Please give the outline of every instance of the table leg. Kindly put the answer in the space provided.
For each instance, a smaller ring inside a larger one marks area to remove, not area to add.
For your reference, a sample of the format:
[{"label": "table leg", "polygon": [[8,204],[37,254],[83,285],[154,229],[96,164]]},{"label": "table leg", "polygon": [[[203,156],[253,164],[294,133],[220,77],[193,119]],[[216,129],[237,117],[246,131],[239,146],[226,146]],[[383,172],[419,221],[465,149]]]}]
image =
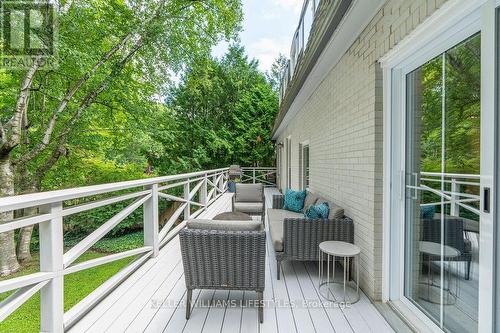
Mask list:
[{"label": "table leg", "polygon": [[318,247],[318,279],[320,286],[321,284],[321,262],[322,264],[321,257],[321,251]]},{"label": "table leg", "polygon": [[359,265],[360,257],[358,254],[355,259],[356,261],[356,286],[357,296],[359,300]]},{"label": "table leg", "polygon": [[344,268],[344,278],[343,282],[344,292],[344,305],[346,302],[346,291],[347,269],[347,257],[344,257],[344,265],[343,270]]},{"label": "table leg", "polygon": [[337,257],[333,256],[332,265],[332,282],[336,281],[335,280],[335,258]]},{"label": "table leg", "polygon": [[427,283],[428,281],[427,287],[428,285],[428,296],[429,300],[431,298],[430,293],[431,277],[431,268],[430,264],[431,266],[430,255],[428,258],[428,274],[427,279],[428,279]]},{"label": "table leg", "polygon": [[331,255],[327,254],[327,283],[331,282],[330,281],[330,256]]}]

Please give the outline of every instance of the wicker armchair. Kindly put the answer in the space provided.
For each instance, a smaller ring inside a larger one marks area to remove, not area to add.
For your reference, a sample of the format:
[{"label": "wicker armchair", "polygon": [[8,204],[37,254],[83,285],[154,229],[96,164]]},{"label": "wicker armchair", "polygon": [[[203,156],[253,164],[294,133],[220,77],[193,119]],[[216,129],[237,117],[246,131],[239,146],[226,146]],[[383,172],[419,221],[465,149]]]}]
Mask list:
[{"label": "wicker armchair", "polygon": [[186,228],[180,231],[179,236],[187,290],[186,319],[190,318],[192,293],[193,289],[245,290],[256,291],[259,305],[259,321],[263,323],[263,293],[265,285],[265,271],[266,235],[261,223],[257,221],[233,221],[189,220]]},{"label": "wicker armchair", "polygon": [[[443,244],[454,248],[460,252],[460,255],[450,258],[446,257],[445,261],[451,261],[466,262],[465,279],[469,281],[472,258],[472,252],[471,241],[464,236],[464,222],[462,218],[457,217],[445,216]],[[442,228],[442,223],[440,215],[436,214],[434,219],[423,219],[421,239],[424,241],[433,242],[440,244],[442,240],[441,234]],[[441,256],[431,256],[423,254],[424,262],[441,260]]]},{"label": "wicker armchair", "polygon": [[[352,219],[344,216],[342,218],[326,219],[305,219],[302,214],[292,213],[298,215],[295,217],[286,217],[282,220],[283,227],[282,235],[280,235],[281,230],[277,226],[281,221],[268,221],[275,251],[277,263],[277,279],[280,280],[281,261],[286,260],[309,261],[317,261],[319,258],[319,244],[324,241],[331,240],[342,241],[354,243],[354,224]],[[283,195],[273,195],[273,210],[282,209],[283,201]],[[290,215],[289,211],[285,214]]]},{"label": "wicker armchair", "polygon": [[255,184],[249,184],[237,183],[235,189],[235,193],[232,199],[232,211],[246,213],[252,215],[256,215],[261,216],[262,221],[264,221],[265,209],[265,205],[264,188],[263,184],[259,183]]}]

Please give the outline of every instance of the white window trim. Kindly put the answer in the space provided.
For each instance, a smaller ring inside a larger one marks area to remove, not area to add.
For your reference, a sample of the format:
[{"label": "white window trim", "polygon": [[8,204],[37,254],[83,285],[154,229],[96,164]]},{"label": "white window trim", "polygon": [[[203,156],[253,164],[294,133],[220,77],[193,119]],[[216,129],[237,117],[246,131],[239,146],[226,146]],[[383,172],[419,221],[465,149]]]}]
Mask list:
[{"label": "white window trim", "polygon": [[286,189],[290,189],[292,186],[292,155],[292,139],[291,135],[286,138],[286,178]]},{"label": "white window trim", "polygon": [[[405,297],[402,282],[404,278],[404,269],[402,269],[404,248],[404,236],[401,230],[401,222],[395,223],[402,220],[401,211],[394,207],[398,200],[404,200],[402,175],[392,172],[404,169],[404,147],[396,150],[393,145],[396,135],[400,138],[405,132],[404,125],[405,115],[398,114],[398,122],[394,119],[392,107],[404,108],[405,92],[401,83],[404,74],[412,70],[481,30],[489,22],[482,22],[481,9],[485,4],[492,9],[500,4],[500,0],[486,0],[470,1],[450,0],[419,26],[380,60],[383,70],[384,132],[384,192],[383,213],[383,280],[382,295],[383,301],[399,301],[415,313],[418,318],[431,329],[438,332],[442,332],[439,327]],[[479,320],[479,332],[493,332],[492,308],[482,312],[480,303]],[[480,285],[480,302],[485,302],[485,309],[493,304],[492,295],[485,300]],[[393,164],[397,161],[403,164],[398,166]],[[395,77],[400,79],[399,84],[395,81]],[[400,89],[395,89],[399,85]]]},{"label": "white window trim", "polygon": [[[308,159],[309,163],[309,169],[310,167],[310,144],[309,140],[306,140],[299,143],[299,154],[300,158],[299,159],[299,170],[300,168],[299,177],[299,182],[300,190],[304,189],[309,190],[309,187],[305,186],[304,171],[304,167],[303,162],[304,164],[304,157],[303,150],[306,145],[309,149],[309,155]],[[309,177],[310,179],[310,174]]]}]

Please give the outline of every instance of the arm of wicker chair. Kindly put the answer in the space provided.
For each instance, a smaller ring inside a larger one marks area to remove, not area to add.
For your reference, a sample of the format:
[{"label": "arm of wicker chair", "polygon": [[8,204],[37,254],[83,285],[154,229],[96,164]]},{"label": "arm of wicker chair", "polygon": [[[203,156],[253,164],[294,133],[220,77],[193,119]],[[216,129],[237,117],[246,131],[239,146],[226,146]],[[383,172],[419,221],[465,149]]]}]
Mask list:
[{"label": "arm of wicker chair", "polygon": [[286,257],[297,260],[318,260],[318,247],[321,242],[329,240],[346,241],[344,242],[354,243],[354,225],[352,219],[345,217],[341,219],[322,219],[288,218],[284,219],[283,250]]}]

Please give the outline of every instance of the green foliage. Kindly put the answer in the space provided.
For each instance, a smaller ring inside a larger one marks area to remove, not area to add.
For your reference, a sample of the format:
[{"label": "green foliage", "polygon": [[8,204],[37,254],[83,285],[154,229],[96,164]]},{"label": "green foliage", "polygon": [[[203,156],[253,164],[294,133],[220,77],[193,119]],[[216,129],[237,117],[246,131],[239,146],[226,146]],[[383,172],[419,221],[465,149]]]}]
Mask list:
[{"label": "green foliage", "polygon": [[[92,0],[83,2],[75,0],[67,12],[58,12],[59,39],[57,44],[59,67],[49,71],[38,71],[35,76],[28,105],[26,125],[21,143],[12,153],[13,160],[22,159],[37,149],[48,132],[50,120],[56,116],[54,128],[45,147],[28,160],[17,166],[16,192],[24,192],[40,186],[45,190],[51,189],[150,176],[145,170],[150,170],[148,154],[158,155],[162,148],[149,136],[154,119],[162,118],[165,124],[173,121],[164,105],[158,103],[159,97],[166,94],[170,87],[172,73],[181,71],[194,59],[208,56],[212,48],[220,39],[233,40],[241,28],[242,14],[240,0],[136,0],[132,1],[112,0]],[[0,69],[0,108],[2,120],[6,121],[13,113],[24,73],[20,71],[7,72]],[[60,109],[70,90],[82,80],[83,83],[69,99],[67,106]],[[86,100],[95,93],[96,97],[86,106]],[[91,168],[96,168],[99,172],[94,175]],[[110,53],[119,45],[118,51]],[[59,154],[55,161],[50,159]]]},{"label": "green foliage", "polygon": [[286,56],[280,53],[278,57],[272,65],[271,70],[266,75],[269,82],[275,91],[278,92],[281,84],[282,75],[284,70],[287,66],[288,60]]},{"label": "green foliage", "polygon": [[[422,152],[422,170],[430,172],[441,172],[443,133],[442,122],[444,113],[445,124],[444,133],[444,146],[445,172],[449,173],[480,174],[480,36],[476,35],[458,46],[446,52],[445,57],[444,76],[445,82],[443,80],[443,58],[440,56],[422,66],[417,75],[421,76],[421,114],[422,120],[420,144]],[[442,89],[444,82],[446,91],[445,106],[443,111]]]},{"label": "green foliage", "polygon": [[[110,183],[114,182],[144,178],[145,174],[146,164],[145,160],[134,162],[117,161],[117,159],[109,159],[90,150],[76,150],[76,151],[60,161],[54,168],[50,170],[44,180],[43,185],[44,190],[76,187],[84,185],[90,185]],[[135,155],[140,159],[141,155]]]},{"label": "green foliage", "polygon": [[91,248],[94,250],[100,252],[112,253],[115,252],[123,252],[129,250],[135,249],[143,246],[144,242],[144,236],[142,232],[136,232],[127,234],[117,237],[110,238],[106,238],[100,241]]},{"label": "green foliage", "polygon": [[172,170],[181,171],[214,168],[232,164],[251,166],[274,165],[274,151],[270,135],[274,117],[278,109],[278,100],[277,95],[263,73],[258,70],[258,63],[254,60],[249,60],[242,46],[235,45],[230,47],[227,54],[221,59],[207,57],[196,60],[183,76],[180,85],[169,94],[168,105],[174,113],[176,122],[176,136],[172,138],[159,135],[155,137],[166,148],[161,156],[152,161],[161,170]]}]

